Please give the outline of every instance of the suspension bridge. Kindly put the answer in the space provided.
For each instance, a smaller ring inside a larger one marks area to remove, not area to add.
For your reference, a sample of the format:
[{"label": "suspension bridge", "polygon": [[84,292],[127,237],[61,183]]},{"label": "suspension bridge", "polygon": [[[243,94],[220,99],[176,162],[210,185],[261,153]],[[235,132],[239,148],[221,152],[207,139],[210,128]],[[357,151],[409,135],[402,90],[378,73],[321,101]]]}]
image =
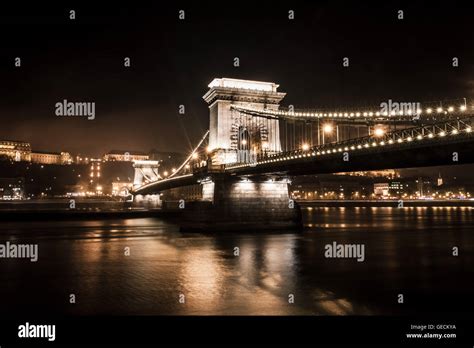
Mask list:
[{"label": "suspension bridge", "polygon": [[188,205],[187,214],[190,225],[205,228],[233,225],[257,228],[261,226],[285,227],[298,225],[299,214],[288,194],[288,182],[292,176],[301,175],[457,164],[474,163],[473,108],[465,99],[425,103],[403,103],[387,110],[377,108],[306,110],[297,110],[292,107],[282,108],[279,104],[286,94],[279,91],[276,83],[222,78],[213,80],[203,98],[208,103],[210,111],[210,127],[183,163],[168,177],[161,176],[156,167],[145,175],[144,163],[137,164],[135,185],[133,193],[136,197],[162,194],[174,189],[174,198],[186,198],[186,188],[199,186],[200,198]]}]

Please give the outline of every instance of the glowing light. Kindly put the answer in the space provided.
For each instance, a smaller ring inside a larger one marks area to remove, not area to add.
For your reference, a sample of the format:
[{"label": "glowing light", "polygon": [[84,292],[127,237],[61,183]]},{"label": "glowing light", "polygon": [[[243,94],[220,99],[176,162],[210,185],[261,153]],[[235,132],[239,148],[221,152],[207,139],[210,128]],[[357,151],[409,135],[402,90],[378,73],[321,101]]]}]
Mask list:
[{"label": "glowing light", "polygon": [[466,110],[466,106],[465,105],[461,105],[463,106],[460,106],[460,111],[465,111]]},{"label": "glowing light", "polygon": [[241,142],[241,144],[246,145],[247,143],[247,142],[244,138]]},{"label": "glowing light", "polygon": [[467,133],[469,133],[473,130],[472,129],[471,127],[467,127],[466,130]]},{"label": "glowing light", "polygon": [[168,176],[168,172],[166,171],[164,171],[163,175],[166,176]]},{"label": "glowing light", "polygon": [[375,136],[380,137],[384,135],[385,133],[384,129],[382,128],[375,128],[374,133]]},{"label": "glowing light", "polygon": [[448,112],[453,112],[454,111],[454,107],[450,106],[449,108],[448,106]]},{"label": "glowing light", "polygon": [[440,107],[439,107],[435,110],[439,113],[440,113],[444,110]]},{"label": "glowing light", "polygon": [[443,131],[441,131],[439,134],[439,136],[443,137],[447,134]]},{"label": "glowing light", "polygon": [[193,153],[192,156],[193,159],[197,159],[198,158],[198,154],[197,153]]},{"label": "glowing light", "polygon": [[429,114],[433,113],[432,112],[432,109],[430,108],[429,108],[425,111]]},{"label": "glowing light", "polygon": [[233,88],[254,90],[271,92],[275,92],[278,85],[273,83],[256,81],[246,80],[241,80],[226,78],[216,78],[207,86],[210,88],[218,87],[225,88]]},{"label": "glowing light", "polygon": [[310,147],[309,146],[307,143],[304,143],[302,146],[302,150],[305,151],[309,150]]},{"label": "glowing light", "polygon": [[269,147],[269,143],[265,141],[262,143],[262,148],[267,149]]},{"label": "glowing light", "polygon": [[323,131],[326,133],[331,133],[333,131],[333,127],[332,124],[325,124],[323,127]]}]

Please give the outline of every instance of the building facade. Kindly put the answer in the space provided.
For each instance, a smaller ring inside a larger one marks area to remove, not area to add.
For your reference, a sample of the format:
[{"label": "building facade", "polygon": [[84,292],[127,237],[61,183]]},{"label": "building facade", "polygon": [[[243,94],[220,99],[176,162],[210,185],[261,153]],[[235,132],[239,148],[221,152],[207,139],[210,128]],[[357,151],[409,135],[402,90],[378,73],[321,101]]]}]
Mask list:
[{"label": "building facade", "polygon": [[374,194],[377,196],[388,196],[390,187],[389,183],[374,183]]},{"label": "building facade", "polygon": [[67,152],[59,152],[61,153],[49,152],[35,151],[31,153],[30,158],[32,163],[47,164],[54,164],[59,165],[72,163],[72,156]]},{"label": "building facade", "polygon": [[146,154],[141,152],[131,151],[123,151],[113,150],[108,153],[104,155],[104,160],[107,161],[121,161],[130,162],[144,160],[148,160],[150,156]]},{"label": "building facade", "polygon": [[5,157],[12,160],[17,161],[31,161],[31,144],[27,142],[19,141],[14,141],[4,140],[0,142],[0,157]]}]

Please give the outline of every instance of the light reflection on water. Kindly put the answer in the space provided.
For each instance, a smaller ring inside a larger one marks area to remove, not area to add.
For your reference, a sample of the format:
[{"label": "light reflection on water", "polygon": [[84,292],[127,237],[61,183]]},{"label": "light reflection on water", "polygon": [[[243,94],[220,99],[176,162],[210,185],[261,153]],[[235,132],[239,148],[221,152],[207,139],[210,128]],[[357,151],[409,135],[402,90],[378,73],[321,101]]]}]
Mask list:
[{"label": "light reflection on water", "polygon": [[[39,243],[39,260],[36,264],[25,260],[0,260],[0,281],[7,286],[0,287],[0,305],[8,311],[18,310],[31,312],[43,310],[67,314],[200,315],[294,315],[396,314],[435,310],[448,311],[459,302],[467,302],[473,289],[472,280],[473,242],[473,209],[417,208],[413,209],[371,208],[314,208],[304,211],[305,231],[297,233],[267,233],[248,231],[240,233],[200,234],[180,233],[177,226],[153,218],[139,219],[94,221],[20,222],[1,224],[0,231],[3,241],[14,238],[18,242]],[[361,263],[347,259],[328,259],[324,257],[324,245],[333,243],[364,243],[367,261]],[[405,292],[410,300],[403,309],[394,299],[399,292]],[[461,245],[462,257],[452,257],[450,253],[452,245]],[[76,295],[77,303],[73,305],[67,303],[70,292]],[[462,310],[469,311],[473,305],[465,304]],[[185,295],[185,303],[178,302],[181,294]],[[294,295],[294,303],[288,303],[289,295]],[[130,256],[125,256],[125,248],[130,248]],[[240,256],[233,255],[237,246]],[[436,307],[430,303],[436,299]]]}]

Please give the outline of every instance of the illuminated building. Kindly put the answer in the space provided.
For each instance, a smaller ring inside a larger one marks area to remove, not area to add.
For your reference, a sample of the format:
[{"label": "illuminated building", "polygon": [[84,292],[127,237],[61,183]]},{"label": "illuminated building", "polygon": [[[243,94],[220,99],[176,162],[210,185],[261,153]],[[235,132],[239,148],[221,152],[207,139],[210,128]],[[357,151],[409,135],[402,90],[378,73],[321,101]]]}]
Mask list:
[{"label": "illuminated building", "polygon": [[400,177],[400,175],[398,171],[394,169],[385,169],[387,170],[366,171],[361,171],[342,173],[335,173],[335,175],[344,175],[355,176],[374,177],[382,177],[393,178]]},{"label": "illuminated building", "polygon": [[61,162],[61,157],[60,153],[43,152],[39,151],[36,151],[31,153],[31,162],[35,163],[46,164],[60,164]]},{"label": "illuminated building", "polygon": [[374,194],[378,196],[388,196],[389,194],[389,184],[387,183],[375,183],[374,186]]},{"label": "illuminated building", "polygon": [[73,161],[71,155],[67,152],[55,153],[57,152],[50,152],[34,151],[36,152],[31,152],[31,162],[35,163],[46,164],[59,164],[57,165],[65,164],[69,164]]},{"label": "illuminated building", "polygon": [[61,164],[71,164],[73,161],[73,159],[69,152],[61,152]]},{"label": "illuminated building", "polygon": [[437,179],[437,186],[439,187],[443,185],[443,180],[441,176],[441,173],[439,173],[439,175]]},{"label": "illuminated building", "polygon": [[391,183],[390,181],[389,189],[392,194],[397,195],[398,195],[404,192],[405,190],[405,186],[407,186],[409,186],[405,184],[405,185],[401,182],[397,181],[392,181]]},{"label": "illuminated building", "polygon": [[5,140],[0,142],[0,157],[6,157],[13,160],[18,161],[31,161],[31,147],[30,143],[21,141],[13,141]]},{"label": "illuminated building", "polygon": [[95,194],[100,195],[104,194],[103,193],[103,187],[100,183],[102,175],[102,161],[101,159],[97,159],[91,158],[90,161],[90,165],[89,184],[90,182],[89,188],[91,192],[95,192]]},{"label": "illuminated building", "polygon": [[123,151],[113,150],[108,153],[104,155],[103,159],[106,161],[122,161],[129,162],[143,160],[148,160],[149,156],[146,154],[141,152],[131,151]]}]

